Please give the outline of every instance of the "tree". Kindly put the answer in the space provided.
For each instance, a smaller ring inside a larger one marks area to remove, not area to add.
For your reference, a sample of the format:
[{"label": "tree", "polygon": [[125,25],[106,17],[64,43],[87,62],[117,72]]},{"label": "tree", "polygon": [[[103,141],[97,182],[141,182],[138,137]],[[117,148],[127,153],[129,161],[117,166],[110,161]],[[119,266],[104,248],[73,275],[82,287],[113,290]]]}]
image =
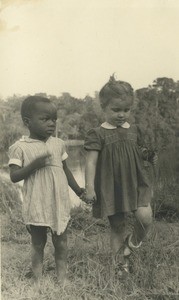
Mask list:
[{"label": "tree", "polygon": [[145,133],[146,142],[150,144],[154,149],[155,145],[159,151],[166,147],[169,144],[174,144],[176,139],[177,119],[177,99],[179,95],[178,90],[178,84],[173,81],[173,79],[167,78],[157,78],[153,83],[153,85],[146,88],[140,89],[136,91],[136,95],[138,99],[138,104],[136,108],[135,117],[136,122],[142,129]]}]

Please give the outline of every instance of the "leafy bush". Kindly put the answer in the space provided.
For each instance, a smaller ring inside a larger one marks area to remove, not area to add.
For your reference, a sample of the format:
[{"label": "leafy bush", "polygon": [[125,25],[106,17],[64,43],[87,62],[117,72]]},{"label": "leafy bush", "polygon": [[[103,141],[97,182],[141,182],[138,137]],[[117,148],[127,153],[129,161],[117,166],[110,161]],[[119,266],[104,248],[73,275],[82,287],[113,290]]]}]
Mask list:
[{"label": "leafy bush", "polygon": [[2,239],[7,241],[8,240],[18,240],[16,235],[20,235],[27,231],[26,230],[22,219],[22,204],[21,191],[19,186],[13,184],[8,180],[4,178],[0,177],[0,195],[1,193],[0,202],[0,212],[2,220]]}]

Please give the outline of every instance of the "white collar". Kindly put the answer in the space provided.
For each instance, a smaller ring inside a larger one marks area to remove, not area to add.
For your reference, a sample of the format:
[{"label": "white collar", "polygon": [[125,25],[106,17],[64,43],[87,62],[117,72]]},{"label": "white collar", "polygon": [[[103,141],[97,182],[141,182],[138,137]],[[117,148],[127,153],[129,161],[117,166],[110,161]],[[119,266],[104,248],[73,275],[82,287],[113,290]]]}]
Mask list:
[{"label": "white collar", "polygon": [[28,136],[23,135],[20,139],[21,142],[35,142],[38,140],[32,139]]},{"label": "white collar", "polygon": [[[41,140],[35,139],[30,138],[29,136],[25,136],[23,135],[20,139],[19,141],[23,142],[27,142],[31,143],[36,142],[41,142]],[[50,136],[47,140],[46,142],[52,137]]]},{"label": "white collar", "polygon": [[[116,129],[117,127],[110,124],[111,123],[105,122],[101,124],[101,128],[102,127],[106,129]],[[127,129],[130,128],[130,124],[128,122],[124,122],[126,123],[123,123],[120,127]]]}]

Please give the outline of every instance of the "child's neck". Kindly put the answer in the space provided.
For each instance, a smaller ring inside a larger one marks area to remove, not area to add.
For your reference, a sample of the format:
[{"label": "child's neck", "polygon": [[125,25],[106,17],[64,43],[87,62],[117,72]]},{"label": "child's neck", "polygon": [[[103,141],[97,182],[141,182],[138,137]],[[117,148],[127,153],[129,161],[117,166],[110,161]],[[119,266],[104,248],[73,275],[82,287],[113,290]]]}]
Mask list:
[{"label": "child's neck", "polygon": [[42,141],[45,142],[47,141],[49,137],[40,137],[35,135],[31,133],[30,132],[29,138]]}]

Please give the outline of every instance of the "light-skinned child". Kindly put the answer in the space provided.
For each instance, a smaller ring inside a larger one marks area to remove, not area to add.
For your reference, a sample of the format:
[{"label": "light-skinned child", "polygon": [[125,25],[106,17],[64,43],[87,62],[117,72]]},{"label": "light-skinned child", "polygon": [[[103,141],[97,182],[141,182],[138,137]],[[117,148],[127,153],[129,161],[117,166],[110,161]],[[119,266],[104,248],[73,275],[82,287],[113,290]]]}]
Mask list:
[{"label": "light-skinned child", "polygon": [[24,180],[23,191],[23,215],[24,221],[28,230],[31,235],[32,251],[32,269],[35,281],[38,283],[42,276],[44,249],[47,239],[47,233],[50,228],[55,252],[55,258],[57,277],[58,282],[64,283],[66,278],[67,260],[67,226],[70,219],[70,212],[71,208],[69,196],[68,184],[78,196],[82,196],[84,189],[79,187],[67,165],[66,160],[68,156],[66,151],[64,142],[60,139],[52,136],[56,128],[57,114],[57,110],[55,106],[49,99],[38,96],[30,96],[23,101],[21,108],[21,115],[23,122],[29,131],[29,136],[24,136],[10,147],[9,152],[9,157],[10,177],[13,183]]},{"label": "light-skinned child", "polygon": [[[140,246],[147,233],[152,222],[152,212],[150,203],[151,199],[151,184],[146,171],[144,163],[144,159],[150,160],[154,165],[158,159],[154,152],[152,155],[146,155],[146,152],[151,153],[142,143],[142,139],[135,124],[130,124],[130,115],[134,97],[133,89],[129,83],[115,80],[114,76],[111,76],[109,81],[102,88],[99,94],[100,104],[104,113],[105,121],[100,127],[92,129],[87,133],[84,146],[87,151],[85,176],[86,186],[86,201],[93,201],[93,215],[98,218],[108,217],[111,229],[110,242],[113,255],[113,261],[115,264],[116,268],[121,268],[119,274],[123,276],[125,272],[129,271],[128,259],[131,252]],[[135,214],[136,221],[132,232],[130,234],[127,229],[127,215],[132,212]]]}]

